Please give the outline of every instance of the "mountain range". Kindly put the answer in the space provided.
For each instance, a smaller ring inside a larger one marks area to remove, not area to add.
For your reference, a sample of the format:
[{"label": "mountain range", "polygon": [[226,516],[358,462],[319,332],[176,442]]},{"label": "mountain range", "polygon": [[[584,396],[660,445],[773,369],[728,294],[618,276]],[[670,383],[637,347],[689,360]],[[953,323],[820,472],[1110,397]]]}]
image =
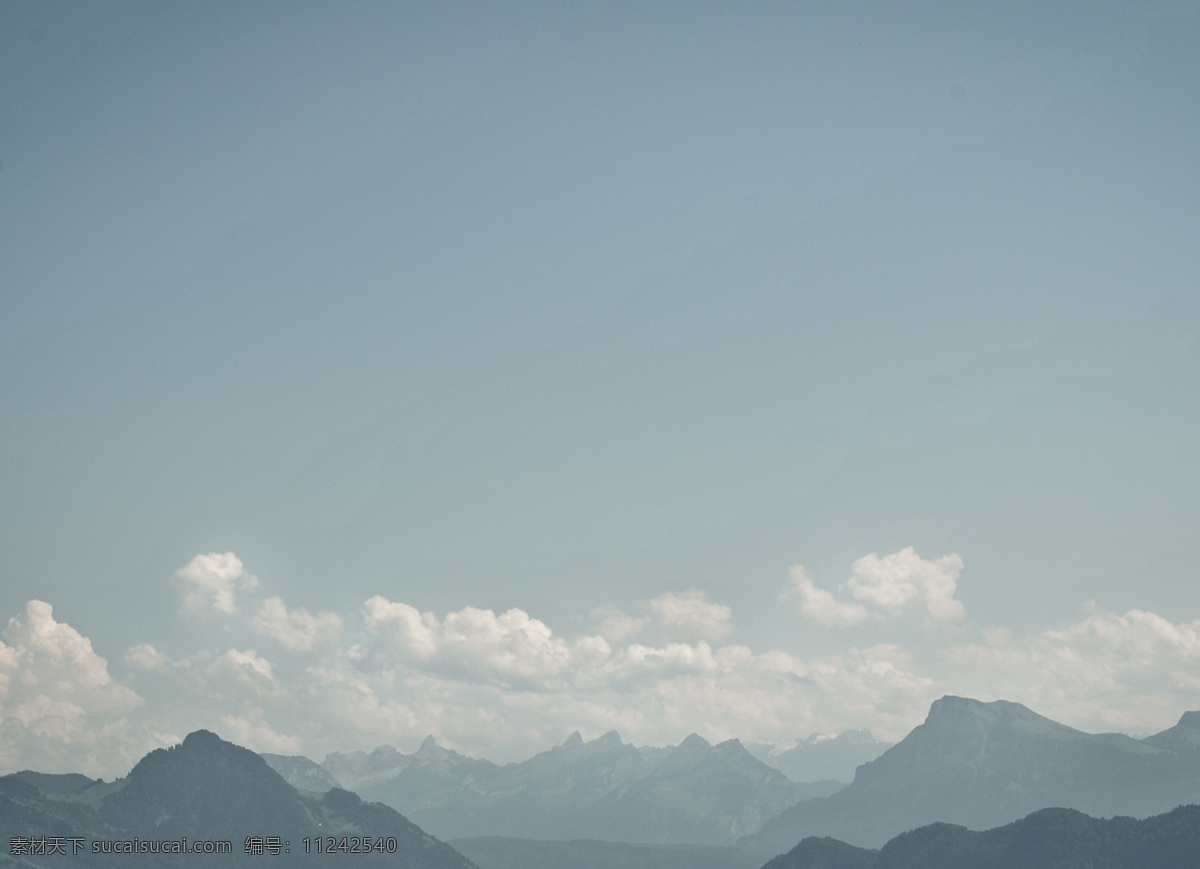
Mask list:
[{"label": "mountain range", "polygon": [[[127,866],[130,856],[96,846],[100,844],[227,840],[231,846],[219,865],[244,865],[258,857],[244,850],[254,839],[305,865],[333,865],[347,855],[323,852],[325,842],[390,842],[389,853],[360,853],[353,858],[359,865],[402,865],[424,869],[593,869],[799,869],[920,869],[1037,867],[1130,869],[1193,865],[1200,850],[1200,814],[1200,799],[1200,712],[1186,712],[1176,726],[1142,740],[1119,734],[1089,734],[1052,721],[1016,703],[947,696],[934,703],[924,723],[876,759],[858,767],[853,783],[827,795],[785,802],[799,785],[758,761],[736,739],[712,745],[694,734],[674,747],[644,750],[624,743],[615,732],[586,743],[579,735],[522,763],[502,766],[462,756],[428,739],[414,755],[388,749],[331,756],[321,765],[305,758],[255,754],[203,730],[190,734],[180,745],[150,752],[124,778],[111,782],[27,770],[0,777],[0,836],[11,844],[0,866],[40,866],[37,842],[84,843],[75,858],[96,866]],[[395,810],[343,789],[339,773],[368,792],[400,794],[446,829],[503,829],[441,841]],[[174,867],[195,862],[189,854],[154,854],[153,866]],[[585,832],[595,830],[645,836],[621,841]],[[728,845],[739,828],[761,826]]]},{"label": "mountain range", "polygon": [[[263,855],[286,856],[288,865],[343,866],[347,858],[362,866],[403,866],[426,869],[472,869],[473,864],[448,845],[433,838],[389,807],[365,802],[354,794],[336,787],[319,796],[300,794],[254,752],[224,741],[208,731],[198,731],[187,736],[180,745],[150,752],[122,779],[108,783],[74,775],[48,775],[26,771],[0,777],[0,837],[9,844],[0,865],[43,865],[48,847],[60,846],[71,859],[98,866],[127,866],[145,857],[156,867],[196,866],[201,859],[223,866],[260,865]],[[198,856],[182,849],[211,841],[230,843],[227,851]]]},{"label": "mountain range", "polygon": [[1175,727],[1141,740],[1120,734],[1087,734],[1036,714],[1021,704],[1004,701],[985,702],[949,695],[933,703],[925,722],[878,758],[859,767],[852,783],[833,795],[800,802],[766,823],[759,832],[743,838],[738,845],[765,854],[784,853],[805,837],[831,837],[862,847],[878,847],[902,832],[936,822],[948,822],[978,830],[1001,825],[1047,807],[1071,808],[1097,816],[1126,815],[1143,818],[1200,800],[1200,713],[1187,712]]},{"label": "mountain range", "polygon": [[396,809],[441,839],[496,836],[546,840],[585,839],[628,843],[730,845],[797,801],[834,792],[844,784],[833,781],[798,783],[753,757],[736,739],[713,745],[695,734],[667,748],[639,748],[623,742],[615,730],[586,743],[577,731],[562,744],[522,762],[501,766],[444,748],[429,737],[412,756],[384,746],[371,753],[331,754],[319,767],[308,759],[267,756],[267,760],[296,787],[304,788],[321,778],[318,769],[332,775],[338,784]]}]

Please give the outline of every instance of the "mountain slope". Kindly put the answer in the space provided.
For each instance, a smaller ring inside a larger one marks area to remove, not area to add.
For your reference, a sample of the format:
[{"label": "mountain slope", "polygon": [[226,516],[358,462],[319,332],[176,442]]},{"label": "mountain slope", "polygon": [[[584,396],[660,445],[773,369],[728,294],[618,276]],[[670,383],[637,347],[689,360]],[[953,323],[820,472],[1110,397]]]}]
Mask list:
[{"label": "mountain slope", "polygon": [[1200,799],[1200,753],[1183,753],[1118,734],[1088,734],[1051,721],[1021,705],[1004,701],[986,703],[949,695],[933,703],[926,721],[876,760],[859,767],[853,783],[831,797],[800,802],[764,825],[758,834],[746,837],[738,844],[764,853],[782,853],[807,836],[830,836],[858,845],[876,847],[903,831],[941,820],[978,829],[1007,823],[1044,807],[1071,807],[1098,816],[1121,814],[1145,817]]},{"label": "mountain slope", "polygon": [[787,853],[770,860],[762,869],[1001,869],[1172,869],[1196,865],[1200,848],[1200,806],[1190,805],[1142,820],[1125,817],[1098,819],[1071,809],[1043,809],[1007,825],[976,833],[956,824],[936,823],[896,836],[877,851],[854,848],[836,840],[808,838]]},{"label": "mountain slope", "polygon": [[[278,837],[280,849],[290,863],[319,866],[341,865],[348,856],[339,849],[344,837],[349,849],[357,838],[360,852],[349,858],[364,866],[402,865],[430,869],[469,869],[473,864],[449,846],[433,838],[389,807],[366,803],[352,793],[334,788],[319,798],[298,793],[257,754],[199,730],[173,748],[155,750],[143,758],[124,779],[108,784],[98,782],[75,793],[46,793],[21,774],[0,778],[0,835],[5,839],[74,836],[84,839],[84,849],[70,859],[103,866],[127,866],[131,855],[117,852],[110,843],[217,840],[230,842],[230,851],[219,854],[219,865],[249,865],[262,856],[246,853],[247,839]],[[190,853],[152,853],[155,867],[191,866],[196,858]],[[320,854],[331,836],[338,850]],[[370,838],[372,852],[363,854],[362,841]],[[23,856],[9,854],[15,866]],[[305,838],[312,852],[305,853]]]}]

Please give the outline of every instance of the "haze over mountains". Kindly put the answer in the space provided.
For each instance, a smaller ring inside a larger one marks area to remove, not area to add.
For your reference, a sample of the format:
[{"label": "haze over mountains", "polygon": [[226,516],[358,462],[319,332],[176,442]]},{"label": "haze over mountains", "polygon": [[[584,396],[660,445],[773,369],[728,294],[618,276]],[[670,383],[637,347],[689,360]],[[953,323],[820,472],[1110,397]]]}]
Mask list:
[{"label": "haze over mountains", "polygon": [[856,728],[846,730],[837,735],[813,734],[789,747],[776,746],[762,743],[751,743],[744,746],[754,757],[781,771],[794,781],[813,781],[829,779],[848,782],[853,780],[857,767],[877,757],[893,744],[874,738],[869,730]]},{"label": "haze over mountains", "polygon": [[640,748],[624,743],[615,730],[586,743],[577,731],[562,744],[522,762],[500,766],[441,747],[430,737],[415,754],[405,755],[385,745],[369,753],[331,754],[321,766],[305,759],[266,755],[267,761],[297,787],[311,786],[329,775],[340,785],[397,809],[433,834],[445,839],[484,836],[500,836],[554,840],[582,838],[631,843],[728,845],[761,828],[762,824],[799,800],[830,794],[844,786],[836,780],[798,783],[752,756],[736,739],[713,745],[694,733],[675,747]]},{"label": "haze over mountains", "polygon": [[877,759],[858,768],[854,782],[834,795],[798,803],[765,824],[760,832],[741,841],[739,845],[763,852],[782,853],[807,836],[830,836],[859,846],[878,847],[898,833],[938,821],[980,829],[1008,823],[1044,807],[1068,807],[1096,816],[1128,815],[1143,818],[1200,800],[1200,714],[1187,712],[1175,727],[1142,740],[1119,734],[1087,734],[1040,716],[1022,705],[1001,700],[988,703],[950,695],[933,703],[926,721]]},{"label": "haze over mountains", "polygon": [[[304,837],[392,836],[402,865],[435,869],[470,869],[472,859],[483,868],[753,869],[770,861],[771,869],[918,869],[967,865],[997,869],[1021,866],[1173,866],[1200,841],[1200,799],[1200,712],[1186,712],[1175,727],[1141,740],[1120,734],[1089,734],[1054,722],[1017,703],[946,696],[934,703],[925,722],[876,759],[859,766],[853,783],[796,783],[754,758],[736,739],[712,745],[694,733],[677,746],[638,749],[612,732],[586,743],[579,734],[527,761],[500,766],[443,748],[430,738],[412,756],[390,749],[331,755],[323,765],[302,757],[258,755],[201,730],[176,747],[152,751],[124,778],[108,783],[77,774],[51,775],[28,770],[0,777],[0,835],[15,841],[67,835],[94,841],[229,839],[235,845],[228,866],[256,858],[242,851],[247,836],[278,837],[312,865],[331,865],[343,855],[301,853]],[[415,807],[404,814],[336,786],[350,782],[368,797],[383,795]],[[124,854],[77,854],[94,865],[123,865]],[[362,865],[394,863],[397,855],[358,854]],[[156,855],[156,866],[183,865],[185,855]],[[2,865],[30,865],[20,853],[0,856]],[[857,733],[847,744],[867,742]]]}]

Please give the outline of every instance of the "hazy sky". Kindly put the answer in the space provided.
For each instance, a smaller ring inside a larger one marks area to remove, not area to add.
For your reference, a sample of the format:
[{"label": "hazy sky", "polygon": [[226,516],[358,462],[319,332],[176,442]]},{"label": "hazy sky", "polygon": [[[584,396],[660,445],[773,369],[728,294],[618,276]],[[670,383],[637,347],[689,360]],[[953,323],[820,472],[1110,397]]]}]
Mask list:
[{"label": "hazy sky", "polygon": [[60,3],[0,3],[0,626],[0,767],[123,774],[142,753],[203,726],[254,749],[314,755],[387,743],[412,751],[423,737],[498,760],[522,758],[578,730],[662,745],[689,734],[776,742],[856,726],[896,740],[944,693],[1014,700],[1081,729],[1154,732],[1200,704],[1200,158],[1200,15],[1194,2],[964,3]]}]

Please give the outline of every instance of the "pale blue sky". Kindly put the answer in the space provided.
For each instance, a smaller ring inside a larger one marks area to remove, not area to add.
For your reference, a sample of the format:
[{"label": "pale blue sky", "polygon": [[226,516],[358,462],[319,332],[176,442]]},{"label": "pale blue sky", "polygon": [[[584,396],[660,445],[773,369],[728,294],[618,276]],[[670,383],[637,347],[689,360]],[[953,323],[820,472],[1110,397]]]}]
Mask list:
[{"label": "pale blue sky", "polygon": [[[792,656],[807,667],[792,738],[819,728],[866,726],[902,733],[934,695],[976,691],[1034,705],[1044,694],[1077,726],[1150,727],[1200,704],[1200,689],[1165,675],[1195,666],[1197,621],[1200,335],[1199,17],[1190,3],[667,4],[663,3],[219,4],[7,3],[0,10],[0,609],[16,650],[38,599],[105,658],[112,682],[141,700],[112,714],[159,736],[237,720],[245,741],[308,751],[417,739],[441,726],[435,713],[403,713],[361,733],[345,722],[302,722],[275,701],[317,690],[301,680],[376,636],[365,602],[378,595],[443,620],[465,608],[523,611],[571,644],[611,617],[646,626],[611,643],[731,645]],[[635,740],[736,731],[740,725],[679,702],[658,722],[634,721],[635,694],[572,682],[537,712],[438,735],[454,744],[499,756],[614,722]],[[1125,692],[1064,675],[1078,697],[1035,684],[1048,632],[1092,637],[1136,608],[1190,651],[1124,662]],[[953,592],[966,614],[933,631],[908,598],[894,608],[854,592],[855,561],[909,548],[925,561],[960,556]],[[190,705],[156,682],[144,646],[195,674],[233,650],[271,661],[277,692]],[[890,700],[838,706],[811,667],[872,649],[915,681]],[[232,553],[257,580],[234,613],[190,611],[180,569],[205,553]],[[339,617],[326,651],[287,645],[260,619],[274,596],[289,610]],[[947,651],[985,636],[1029,665],[1009,681],[953,672]],[[788,578],[794,565],[843,604],[885,607],[839,628]],[[393,649],[408,676],[470,683],[451,663],[415,665]],[[30,736],[3,756],[83,757]],[[1139,690],[1158,694],[1139,720],[1122,716]],[[677,599],[717,622],[672,621]],[[779,724],[744,738],[784,738],[787,711]],[[516,702],[502,678],[490,703]]]}]

